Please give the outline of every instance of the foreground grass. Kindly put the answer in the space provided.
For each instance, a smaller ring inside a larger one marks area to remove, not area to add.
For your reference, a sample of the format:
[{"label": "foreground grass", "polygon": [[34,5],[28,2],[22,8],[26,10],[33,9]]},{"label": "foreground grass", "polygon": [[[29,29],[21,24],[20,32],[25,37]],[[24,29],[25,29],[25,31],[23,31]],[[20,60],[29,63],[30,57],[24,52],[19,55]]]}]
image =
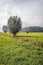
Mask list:
[{"label": "foreground grass", "polygon": [[12,35],[13,34],[6,34],[0,33],[0,65],[43,65],[43,33],[28,33],[30,34],[23,33],[19,33],[18,32],[17,37],[13,38]]}]

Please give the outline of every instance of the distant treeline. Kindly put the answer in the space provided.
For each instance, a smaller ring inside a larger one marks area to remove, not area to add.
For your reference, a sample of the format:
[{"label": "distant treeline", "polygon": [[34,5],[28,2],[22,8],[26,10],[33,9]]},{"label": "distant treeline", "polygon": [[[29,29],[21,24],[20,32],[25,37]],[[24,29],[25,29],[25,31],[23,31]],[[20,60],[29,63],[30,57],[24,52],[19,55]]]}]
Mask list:
[{"label": "distant treeline", "polygon": [[33,26],[29,27],[25,27],[24,29],[23,27],[21,31],[24,32],[43,32],[43,27]]}]

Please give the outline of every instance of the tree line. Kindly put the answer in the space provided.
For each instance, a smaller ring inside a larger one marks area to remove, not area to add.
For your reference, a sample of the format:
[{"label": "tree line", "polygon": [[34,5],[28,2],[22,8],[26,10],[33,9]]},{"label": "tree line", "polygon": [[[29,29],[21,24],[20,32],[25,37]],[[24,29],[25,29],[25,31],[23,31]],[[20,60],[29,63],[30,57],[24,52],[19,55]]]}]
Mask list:
[{"label": "tree line", "polygon": [[5,33],[8,31],[10,31],[15,37],[16,35],[16,33],[20,31],[23,32],[29,33],[30,32],[43,32],[43,27],[34,26],[28,27],[26,27],[22,29],[22,22],[20,17],[16,16],[10,16],[8,20],[7,25],[3,25],[3,27],[2,28]]}]

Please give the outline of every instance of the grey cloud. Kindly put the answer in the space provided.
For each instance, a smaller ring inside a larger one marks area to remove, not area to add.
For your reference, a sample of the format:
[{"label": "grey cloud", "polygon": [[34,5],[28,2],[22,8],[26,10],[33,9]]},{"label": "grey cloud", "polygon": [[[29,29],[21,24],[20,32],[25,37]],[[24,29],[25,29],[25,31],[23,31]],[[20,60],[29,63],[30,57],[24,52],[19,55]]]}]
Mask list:
[{"label": "grey cloud", "polygon": [[43,0],[0,0],[0,29],[1,31],[2,26],[7,23],[7,21],[10,15],[13,15],[11,16],[16,15],[20,16],[23,22],[23,26],[32,26],[30,25],[39,26],[43,26]]}]

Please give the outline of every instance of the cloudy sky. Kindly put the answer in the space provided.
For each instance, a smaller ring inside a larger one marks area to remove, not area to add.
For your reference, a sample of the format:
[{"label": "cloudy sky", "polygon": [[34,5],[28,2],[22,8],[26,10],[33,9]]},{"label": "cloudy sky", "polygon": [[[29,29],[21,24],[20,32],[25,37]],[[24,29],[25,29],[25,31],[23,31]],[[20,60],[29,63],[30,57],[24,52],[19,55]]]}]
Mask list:
[{"label": "cloudy sky", "polygon": [[32,26],[43,26],[43,0],[0,0],[0,31],[2,31],[2,29],[1,29],[4,24],[6,25],[7,23],[8,18],[11,16],[15,16],[16,15],[20,17],[21,17],[22,23],[23,21],[22,25],[23,27]]}]

